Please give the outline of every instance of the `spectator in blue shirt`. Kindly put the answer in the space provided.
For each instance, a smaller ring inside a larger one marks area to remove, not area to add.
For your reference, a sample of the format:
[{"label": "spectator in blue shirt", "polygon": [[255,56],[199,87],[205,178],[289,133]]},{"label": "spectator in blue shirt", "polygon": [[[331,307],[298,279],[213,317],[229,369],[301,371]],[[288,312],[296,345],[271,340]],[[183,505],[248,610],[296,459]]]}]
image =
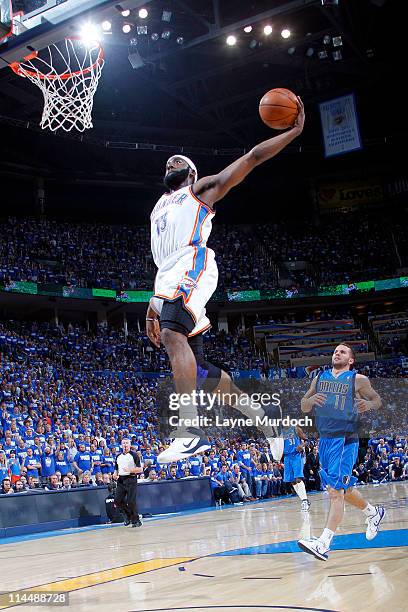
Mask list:
[{"label": "spectator in blue shirt", "polygon": [[386,451],[384,450],[381,455],[379,459],[379,463],[381,467],[388,471],[389,467],[390,464],[388,455]]},{"label": "spectator in blue shirt", "polygon": [[146,458],[147,459],[151,461],[150,465],[156,467],[157,463],[157,456],[151,451],[151,447],[147,446],[145,452],[142,453],[142,456],[143,462],[146,462]]},{"label": "spectator in blue shirt", "polygon": [[105,448],[103,454],[101,458],[101,468],[102,474],[112,474],[115,470],[115,458],[113,457],[111,452],[109,448]]},{"label": "spectator in blue shirt", "polygon": [[21,464],[23,464],[24,460],[27,455],[27,449],[25,445],[24,440],[20,438],[17,445],[16,449],[16,455]]},{"label": "spectator in blue shirt", "polygon": [[101,466],[102,458],[101,456],[102,454],[100,450],[96,448],[95,444],[91,444],[90,447],[90,453],[92,461],[92,473],[93,477],[96,473],[101,473]]},{"label": "spectator in blue shirt", "polygon": [[400,460],[400,462],[403,462],[404,455],[403,450],[402,448],[398,448],[397,446],[394,446],[393,450],[388,456],[390,461],[394,461],[394,459],[398,457]]},{"label": "spectator in blue shirt", "polygon": [[209,459],[208,463],[211,468],[212,473],[216,473],[218,471],[219,465],[219,457],[217,457],[215,451],[211,450],[209,454]]},{"label": "spectator in blue shirt", "polygon": [[381,438],[379,443],[377,446],[376,450],[376,454],[377,456],[381,456],[384,450],[388,453],[391,451],[391,448],[388,443],[385,442],[383,438]]},{"label": "spectator in blue shirt", "polygon": [[34,444],[34,433],[32,429],[31,428],[27,428],[26,431],[24,438],[27,447],[35,445]]},{"label": "spectator in blue shirt", "polygon": [[202,459],[201,468],[201,475],[205,475],[207,473],[207,469],[208,467],[211,471],[211,467],[209,463],[209,458],[207,455],[203,455]]},{"label": "spectator in blue shirt", "polygon": [[282,482],[283,480],[282,474],[276,462],[272,462],[272,463],[268,465],[269,477],[270,483],[270,489],[272,497],[281,495]]},{"label": "spectator in blue shirt", "polygon": [[59,471],[62,477],[66,476],[70,470],[70,466],[67,461],[63,451],[61,450],[57,453],[55,461],[55,471]]},{"label": "spectator in blue shirt", "polygon": [[3,450],[5,453],[8,458],[9,456],[11,451],[16,449],[16,442],[9,436],[7,436],[3,445]]},{"label": "spectator in blue shirt", "polygon": [[55,474],[56,468],[55,459],[53,455],[50,447],[46,447],[43,455],[41,458],[41,477],[45,479],[49,479],[52,474]]},{"label": "spectator in blue shirt", "polygon": [[199,476],[200,474],[201,467],[202,461],[202,457],[200,456],[193,456],[189,458],[190,470],[192,475],[195,476]]},{"label": "spectator in blue shirt", "polygon": [[68,462],[68,450],[67,445],[63,442],[62,442],[57,446],[58,452],[62,452],[65,460],[66,459]]},{"label": "spectator in blue shirt", "polygon": [[218,471],[216,476],[219,481],[224,485],[229,481],[231,476],[230,472],[226,463],[224,463],[223,465],[222,463],[220,470]]},{"label": "spectator in blue shirt", "polygon": [[242,443],[241,448],[237,453],[237,461],[240,468],[243,476],[247,482],[248,485],[251,491],[252,489],[252,480],[253,464],[251,454],[246,443]]},{"label": "spectator in blue shirt", "polygon": [[91,455],[88,451],[85,450],[85,443],[79,443],[79,449],[74,458],[73,462],[73,466],[78,475],[79,475],[86,471],[91,471],[92,464],[92,460]]},{"label": "spectator in blue shirt", "polygon": [[31,446],[27,450],[27,455],[25,459],[23,464],[27,469],[27,478],[32,477],[39,479],[39,469],[41,468],[41,464],[39,460],[34,456]]},{"label": "spectator in blue shirt", "polygon": [[259,462],[253,472],[253,476],[255,481],[256,498],[264,498],[267,496],[268,486],[268,478],[267,469],[263,470],[262,466]]},{"label": "spectator in blue shirt", "polygon": [[21,474],[21,467],[15,451],[11,451],[10,456],[8,462],[11,478],[12,485],[14,485],[17,480],[19,480],[19,478]]},{"label": "spectator in blue shirt", "polygon": [[0,451],[0,482],[5,478],[9,478],[9,470],[7,462],[6,454],[2,451]]}]

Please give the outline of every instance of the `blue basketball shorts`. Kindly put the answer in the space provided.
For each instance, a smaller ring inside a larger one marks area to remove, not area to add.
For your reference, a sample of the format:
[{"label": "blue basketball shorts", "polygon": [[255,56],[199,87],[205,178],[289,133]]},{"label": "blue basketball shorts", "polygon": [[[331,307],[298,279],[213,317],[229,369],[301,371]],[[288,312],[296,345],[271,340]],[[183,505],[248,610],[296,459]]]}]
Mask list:
[{"label": "blue basketball shorts", "polygon": [[289,483],[294,481],[299,478],[301,479],[304,478],[303,470],[303,466],[302,455],[298,453],[294,454],[289,454],[284,457],[284,481]]},{"label": "blue basketball shorts", "polygon": [[320,475],[323,486],[329,486],[336,490],[347,489],[353,486],[358,481],[352,474],[352,470],[358,456],[359,443],[356,441],[346,442],[346,437],[336,437],[334,438],[320,438],[319,443],[320,471]]}]

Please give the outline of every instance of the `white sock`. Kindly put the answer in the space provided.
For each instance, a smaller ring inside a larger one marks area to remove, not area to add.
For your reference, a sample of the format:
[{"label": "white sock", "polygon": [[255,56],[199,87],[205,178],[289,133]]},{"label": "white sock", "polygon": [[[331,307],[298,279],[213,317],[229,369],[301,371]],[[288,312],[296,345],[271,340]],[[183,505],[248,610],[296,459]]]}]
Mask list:
[{"label": "white sock", "polygon": [[327,528],[325,528],[322,533],[319,539],[325,546],[325,547],[330,548],[331,542],[335,532]]},{"label": "white sock", "polygon": [[367,503],[366,507],[362,510],[364,514],[368,517],[373,516],[377,513],[377,510],[375,506],[373,506],[369,503]]},{"label": "white sock", "polygon": [[307,500],[307,495],[304,482],[302,481],[298,483],[293,485],[294,490],[302,501]]}]

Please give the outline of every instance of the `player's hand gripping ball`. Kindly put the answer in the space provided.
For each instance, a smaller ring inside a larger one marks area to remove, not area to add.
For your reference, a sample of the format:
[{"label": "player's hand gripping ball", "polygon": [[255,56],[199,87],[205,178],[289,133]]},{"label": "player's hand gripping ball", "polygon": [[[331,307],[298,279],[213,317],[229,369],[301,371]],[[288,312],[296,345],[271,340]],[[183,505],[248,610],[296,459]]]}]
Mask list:
[{"label": "player's hand gripping ball", "polygon": [[268,127],[279,130],[283,130],[294,126],[299,113],[299,104],[297,96],[290,90],[283,88],[276,88],[267,92],[262,98],[259,105],[259,113],[262,120]]}]

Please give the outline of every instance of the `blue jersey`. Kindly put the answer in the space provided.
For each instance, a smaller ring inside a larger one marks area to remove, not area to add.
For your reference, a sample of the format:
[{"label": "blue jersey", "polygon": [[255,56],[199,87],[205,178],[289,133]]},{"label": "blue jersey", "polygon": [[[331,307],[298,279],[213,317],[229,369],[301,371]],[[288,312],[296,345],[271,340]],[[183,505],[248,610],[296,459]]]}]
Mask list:
[{"label": "blue jersey", "polygon": [[349,370],[341,373],[338,377],[334,377],[331,370],[326,370],[318,375],[316,383],[316,393],[320,393],[325,395],[327,399],[323,406],[314,406],[316,426],[321,437],[357,437],[358,425],[358,413],[355,404],[355,386],[356,372]]},{"label": "blue jersey", "polygon": [[201,457],[196,456],[192,456],[189,460],[190,468],[190,473],[195,476],[199,476],[201,467],[202,461]]},{"label": "blue jersey", "polygon": [[299,452],[295,449],[301,444],[301,440],[296,434],[295,428],[291,426],[287,428],[282,431],[282,435],[284,438],[284,456],[299,454]]}]

